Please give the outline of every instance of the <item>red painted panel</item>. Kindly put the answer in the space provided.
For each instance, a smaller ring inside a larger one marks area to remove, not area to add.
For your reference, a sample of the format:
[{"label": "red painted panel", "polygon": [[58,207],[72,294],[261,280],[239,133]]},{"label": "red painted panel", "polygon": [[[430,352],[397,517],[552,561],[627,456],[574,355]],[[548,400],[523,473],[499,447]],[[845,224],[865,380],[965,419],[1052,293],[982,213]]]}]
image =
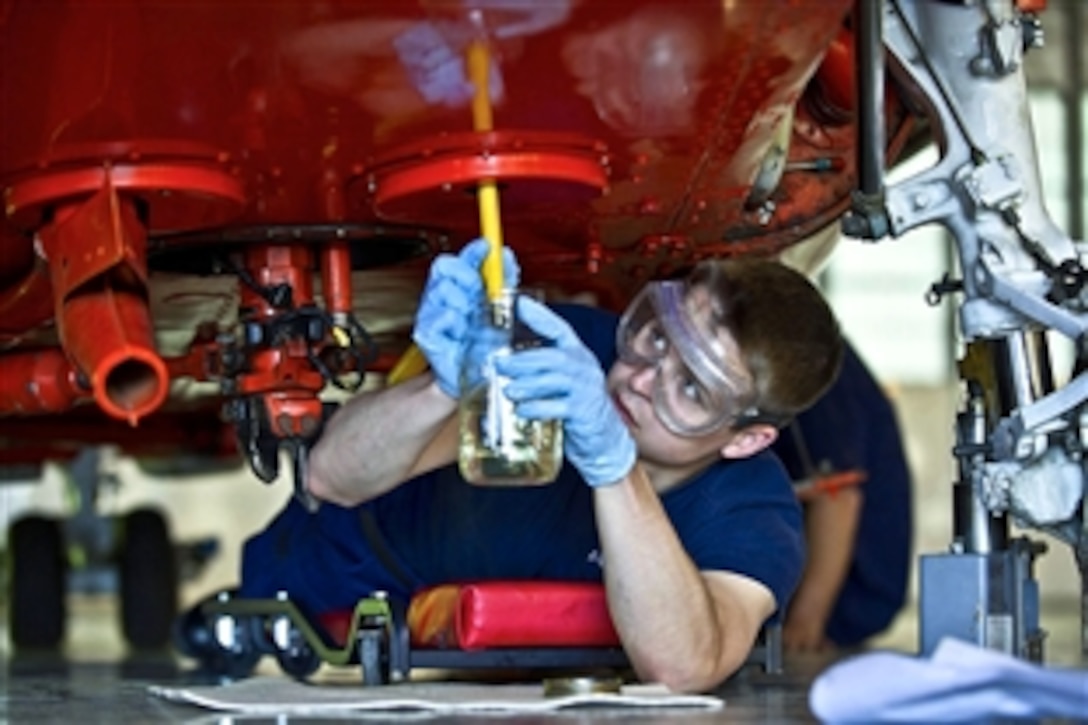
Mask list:
[{"label": "red painted panel", "polygon": [[[350,225],[395,222],[428,229],[429,248],[456,247],[478,233],[474,181],[494,177],[500,190],[505,242],[518,250],[527,283],[595,292],[606,304],[617,304],[644,280],[710,256],[773,252],[816,231],[844,211],[854,184],[851,41],[843,26],[854,0],[387,0],[215,0],[0,0],[0,182],[5,204],[0,230],[0,341],[9,347],[56,343],[57,300],[73,290],[53,290],[47,256],[34,234],[57,223],[58,210],[77,207],[110,186],[134,209],[153,249],[180,249],[189,263],[208,256],[215,240],[305,246],[339,313],[368,302],[344,268],[350,252],[383,239],[346,242]],[[475,134],[463,58],[471,41],[488,42],[494,133]],[[750,189],[778,128],[788,126],[790,169],[773,192],[774,210],[748,204]],[[73,259],[96,250],[110,238],[89,227],[67,241]],[[889,140],[901,142],[908,115],[889,98]],[[259,372],[279,369],[271,361],[304,357],[282,349],[257,358]],[[218,323],[223,310],[192,321],[192,326]],[[151,273],[146,288],[152,298],[161,278]],[[421,280],[425,264],[403,265]],[[341,243],[333,257],[317,246]],[[82,281],[99,285],[109,272]]]},{"label": "red painted panel", "polygon": [[[319,221],[329,218],[320,190],[321,175],[333,168],[349,182],[365,177],[375,157],[403,145],[472,130],[460,55],[475,31],[460,2],[249,2],[181,3],[162,0],[14,0],[0,29],[0,101],[6,110],[0,135],[0,179],[6,183],[113,163],[139,170],[160,158],[234,176],[244,188],[244,222]],[[721,240],[723,226],[759,226],[740,207],[768,141],[766,132],[792,108],[841,25],[850,0],[783,0],[655,2],[548,2],[482,3],[485,30],[492,42],[496,130],[568,132],[606,148],[609,194],[565,208],[566,223],[552,224],[558,202],[510,192],[526,229],[510,229],[509,240],[582,242],[590,233],[612,247],[627,248],[645,234],[686,233],[709,244]],[[156,205],[178,207],[163,228],[193,228],[222,223],[233,208],[233,193],[220,182],[188,189],[161,178],[138,190]],[[366,219],[378,213],[365,193],[346,210],[347,218]],[[420,223],[435,223],[428,200],[420,199],[413,218]],[[182,199],[164,202],[158,190]]]}]

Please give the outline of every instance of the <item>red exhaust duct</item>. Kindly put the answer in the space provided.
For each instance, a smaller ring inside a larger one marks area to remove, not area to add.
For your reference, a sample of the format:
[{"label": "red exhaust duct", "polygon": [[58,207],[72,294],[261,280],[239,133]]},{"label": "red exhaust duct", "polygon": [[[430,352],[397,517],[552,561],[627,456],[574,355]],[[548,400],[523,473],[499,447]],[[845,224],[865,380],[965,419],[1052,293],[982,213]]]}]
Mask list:
[{"label": "red exhaust duct", "polygon": [[170,379],[167,367],[155,349],[152,323],[146,295],[146,231],[137,214],[134,202],[120,198],[108,177],[102,189],[88,199],[59,209],[54,220],[39,232],[42,248],[49,265],[60,341],[70,360],[90,383],[95,401],[105,413],[134,425],[161,405],[168,393]]}]

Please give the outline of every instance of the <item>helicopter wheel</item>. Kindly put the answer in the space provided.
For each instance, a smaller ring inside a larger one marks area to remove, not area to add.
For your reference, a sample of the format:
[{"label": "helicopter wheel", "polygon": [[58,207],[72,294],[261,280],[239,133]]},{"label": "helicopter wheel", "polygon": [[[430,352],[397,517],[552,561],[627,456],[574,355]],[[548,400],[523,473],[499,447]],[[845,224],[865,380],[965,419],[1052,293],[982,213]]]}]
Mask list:
[{"label": "helicopter wheel", "polygon": [[166,520],[160,512],[150,509],[142,509],[129,513],[123,520],[122,546],[119,555],[121,622],[123,636],[132,647],[139,650],[163,649],[169,645],[174,621],[177,615],[178,589],[177,563]]},{"label": "helicopter wheel", "polygon": [[13,646],[18,649],[57,649],[64,638],[67,611],[66,602],[67,586],[66,582],[67,564],[63,531],[59,521],[39,516],[29,516],[12,523],[9,533],[9,552],[11,567],[9,584],[10,620],[10,634]]}]

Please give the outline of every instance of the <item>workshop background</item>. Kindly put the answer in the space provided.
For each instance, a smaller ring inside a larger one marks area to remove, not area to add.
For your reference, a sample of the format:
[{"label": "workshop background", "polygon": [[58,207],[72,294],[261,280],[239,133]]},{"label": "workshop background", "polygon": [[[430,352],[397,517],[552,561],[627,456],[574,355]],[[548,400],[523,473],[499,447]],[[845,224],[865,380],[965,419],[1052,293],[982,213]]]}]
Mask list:
[{"label": "workshop background", "polygon": [[[948,300],[933,307],[924,302],[925,292],[948,271],[954,272],[954,246],[942,229],[925,228],[898,239],[872,243],[849,240],[840,242],[820,280],[848,335],[886,387],[898,411],[914,480],[915,557],[910,604],[876,645],[908,651],[917,650],[917,555],[946,551],[951,539],[951,483],[956,473],[951,451],[959,393],[954,364],[959,353],[953,306]],[[115,475],[116,484],[102,491],[98,505],[103,513],[122,513],[145,505],[158,506],[166,513],[177,542],[215,542],[215,553],[205,566],[181,586],[183,608],[214,591],[236,584],[240,548],[244,539],[264,526],[291,493],[290,481],[282,479],[268,486],[258,481],[241,462],[233,469],[192,476],[154,476],[108,449],[104,451],[105,467]],[[1088,200],[1084,189],[1088,119],[1088,57],[1080,44],[1067,39],[1088,36],[1088,22],[1081,22],[1079,32],[1066,24],[1066,11],[1081,0],[1052,3],[1043,20],[1048,46],[1027,56],[1032,105],[1043,184],[1052,218],[1074,238],[1083,239]],[[1033,531],[1027,535],[1048,542],[1050,551],[1039,560],[1036,570],[1044,603],[1043,628],[1076,633],[1070,622],[1079,617],[1080,578],[1070,547]],[[0,471],[0,529],[4,533],[12,520],[31,510],[61,515],[73,505],[62,467],[47,464],[40,477],[18,480],[16,471]],[[116,627],[108,626],[115,610],[114,594],[73,595],[66,647],[77,656],[101,658],[121,654],[124,646]],[[1048,660],[1072,662],[1080,643],[1050,640],[1047,644]],[[920,154],[897,173],[907,173],[934,160],[936,152],[931,149]],[[10,653],[5,617],[0,618],[0,660]],[[1055,350],[1059,371],[1070,368],[1068,351]],[[7,589],[0,589],[1,606]]]}]

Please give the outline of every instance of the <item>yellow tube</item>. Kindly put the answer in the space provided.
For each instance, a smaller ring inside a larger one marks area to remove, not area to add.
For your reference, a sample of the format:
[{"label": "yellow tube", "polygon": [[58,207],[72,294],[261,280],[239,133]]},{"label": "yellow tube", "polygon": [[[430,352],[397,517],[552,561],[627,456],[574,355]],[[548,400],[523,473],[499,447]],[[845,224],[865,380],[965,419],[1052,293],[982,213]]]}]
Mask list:
[{"label": "yellow tube", "polygon": [[[503,242],[498,192],[494,179],[487,179],[479,182],[477,195],[481,234],[489,243],[489,249],[482,266],[482,275],[489,300],[497,299],[504,285],[501,252]],[[467,63],[470,81],[474,84],[475,90],[472,105],[474,130],[479,133],[490,132],[493,128],[493,121],[489,87],[490,61],[488,47],[484,41],[477,40],[471,43],[468,50]]]},{"label": "yellow tube", "polygon": [[474,84],[475,89],[472,103],[473,125],[475,132],[487,132],[493,129],[492,109],[490,102],[489,83],[490,61],[488,47],[484,41],[476,40],[470,44],[467,53],[467,64],[470,82]]},{"label": "yellow tube", "polygon": [[504,284],[501,251],[503,242],[499,215],[498,192],[495,181],[489,180],[480,182],[478,189],[479,212],[482,236],[490,243],[488,253],[483,262],[481,271],[489,300],[498,299]]},{"label": "yellow tube", "polygon": [[394,385],[404,381],[424,372],[429,366],[428,361],[419,348],[413,342],[398,360],[386,378],[386,385]]},{"label": "yellow tube", "polygon": [[[504,285],[501,250],[503,242],[498,190],[494,179],[486,179],[479,182],[477,195],[481,234],[488,242],[489,248],[481,268],[481,272],[489,301],[498,298]],[[494,129],[489,87],[490,61],[488,47],[484,41],[473,41],[467,50],[467,62],[469,77],[475,88],[472,104],[473,125],[475,132],[484,133]],[[387,377],[387,385],[394,385],[421,373],[428,368],[427,360],[418,347],[413,344],[403,354]]]}]

